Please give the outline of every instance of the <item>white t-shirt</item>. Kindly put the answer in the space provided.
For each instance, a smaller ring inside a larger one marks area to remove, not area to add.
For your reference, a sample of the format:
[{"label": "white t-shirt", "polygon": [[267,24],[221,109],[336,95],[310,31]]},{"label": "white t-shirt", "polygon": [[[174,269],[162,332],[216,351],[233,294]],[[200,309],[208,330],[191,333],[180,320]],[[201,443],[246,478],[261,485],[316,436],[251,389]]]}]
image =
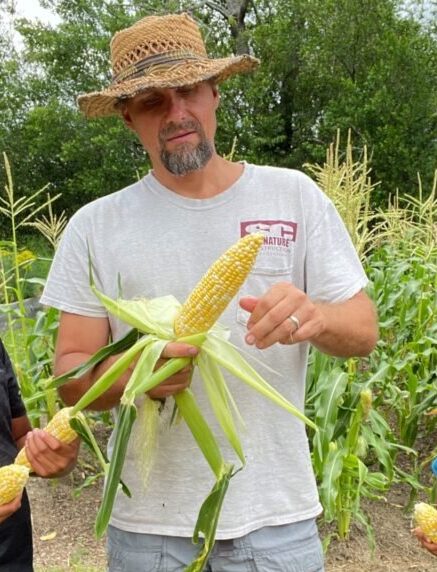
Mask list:
[{"label": "white t-shirt", "polygon": [[[331,202],[307,175],[297,171],[244,164],[244,173],[229,189],[210,199],[183,198],[161,185],[151,172],[136,184],[86,205],[71,218],[55,257],[41,302],[64,311],[87,316],[106,317],[107,313],[89,288],[88,247],[91,254],[97,288],[115,299],[121,282],[121,297],[128,299],[141,296],[149,298],[172,294],[182,303],[204,272],[228,248],[247,232],[262,231],[266,238],[254,268],[239,293],[218,321],[231,330],[231,342],[244,350],[248,360],[253,355],[276,371],[276,375],[253,362],[254,367],[290,401],[303,410],[308,343],[290,346],[276,345],[266,350],[258,350],[244,343],[247,315],[236,303],[242,295],[260,296],[275,282],[288,280],[304,291],[315,301],[338,302],[349,299],[366,285],[367,279],[345,228]],[[240,435],[247,464],[230,482],[217,529],[217,539],[236,538],[263,526],[284,524],[315,517],[321,512],[304,424],[229,374],[225,376],[245,422]],[[132,492],[132,499],[118,492],[110,524],[128,531],[188,537],[192,535],[199,508],[215,479],[184,422],[169,426],[162,422],[157,449],[146,491],[142,486],[133,448],[129,446],[122,476]],[[194,374],[192,387],[202,410],[221,444],[225,459],[238,465],[238,460],[223,436],[212,414],[199,377]],[[110,314],[109,318],[113,339],[119,338],[130,328]],[[171,409],[173,400],[169,398],[165,410]],[[109,443],[109,455],[113,444],[113,435]]]}]

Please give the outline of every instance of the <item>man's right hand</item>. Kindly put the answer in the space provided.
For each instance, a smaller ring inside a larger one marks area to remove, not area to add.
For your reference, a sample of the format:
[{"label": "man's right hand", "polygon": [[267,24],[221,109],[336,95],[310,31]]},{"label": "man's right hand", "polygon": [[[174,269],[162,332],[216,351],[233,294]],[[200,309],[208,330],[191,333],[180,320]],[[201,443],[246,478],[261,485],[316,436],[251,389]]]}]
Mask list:
[{"label": "man's right hand", "polygon": [[0,506],[0,524],[4,521],[17,511],[21,507],[22,493],[21,493],[17,497],[8,503]]},{"label": "man's right hand", "polygon": [[[180,392],[190,386],[193,369],[192,362],[180,371],[166,379],[160,384],[148,392],[150,399],[163,399]],[[155,369],[159,369],[168,359],[178,357],[187,357],[194,358],[200,350],[196,347],[185,343],[177,342],[169,342],[165,347],[157,364]]]},{"label": "man's right hand", "polygon": [[[55,361],[55,375],[60,375],[84,362],[97,351],[107,344],[110,334],[109,322],[107,318],[94,318],[61,312],[57,341]],[[113,355],[97,366],[90,372],[77,380],[72,380],[59,388],[59,392],[66,405],[74,405],[105,371],[121,356]],[[162,399],[181,391],[189,386],[193,367],[189,366],[170,377],[148,393],[152,399]],[[90,405],[90,409],[99,410],[107,410],[118,405],[122,394],[135,365],[135,360],[130,366],[110,388]],[[157,364],[157,368],[170,358],[175,357],[195,357],[199,351],[196,347],[186,343],[178,342],[168,342]]]}]

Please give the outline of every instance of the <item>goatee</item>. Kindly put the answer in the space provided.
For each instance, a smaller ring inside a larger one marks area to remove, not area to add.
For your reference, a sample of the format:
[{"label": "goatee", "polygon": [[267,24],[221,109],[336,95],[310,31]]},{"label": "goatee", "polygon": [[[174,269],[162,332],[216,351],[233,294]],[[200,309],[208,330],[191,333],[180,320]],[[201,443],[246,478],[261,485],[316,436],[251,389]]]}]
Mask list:
[{"label": "goatee", "polygon": [[[207,139],[205,134],[200,124],[194,121],[188,121],[177,125],[171,122],[160,134],[161,150],[160,157],[163,164],[170,173],[177,176],[182,176],[202,168],[206,165],[213,155],[213,146]],[[195,145],[188,143],[182,143],[173,150],[169,152],[165,147],[165,142],[168,137],[180,131],[194,131],[200,136],[200,141]]]}]

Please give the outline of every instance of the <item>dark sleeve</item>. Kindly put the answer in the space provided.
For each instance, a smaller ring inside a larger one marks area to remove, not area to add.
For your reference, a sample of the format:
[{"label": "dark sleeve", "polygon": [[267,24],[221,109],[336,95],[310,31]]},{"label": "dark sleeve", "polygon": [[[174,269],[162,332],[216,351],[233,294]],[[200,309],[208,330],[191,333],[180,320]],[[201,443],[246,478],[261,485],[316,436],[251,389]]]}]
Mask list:
[{"label": "dark sleeve", "polygon": [[21,393],[18,384],[9,356],[1,340],[0,341],[0,367],[3,381],[6,383],[7,393],[8,393],[11,418],[17,418],[26,415],[26,410],[21,397]]}]

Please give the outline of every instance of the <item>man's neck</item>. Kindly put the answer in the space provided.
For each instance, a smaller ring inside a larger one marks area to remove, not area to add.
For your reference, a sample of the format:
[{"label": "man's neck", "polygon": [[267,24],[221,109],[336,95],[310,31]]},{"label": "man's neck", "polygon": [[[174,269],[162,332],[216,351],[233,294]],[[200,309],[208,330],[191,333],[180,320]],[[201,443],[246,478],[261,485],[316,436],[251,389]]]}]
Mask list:
[{"label": "man's neck", "polygon": [[153,168],[153,174],[160,183],[175,193],[188,198],[210,198],[227,190],[232,184],[236,182],[241,175],[244,169],[242,164],[229,161],[215,154],[205,166],[201,169],[182,176],[175,176],[168,171],[161,165],[157,168]]}]

